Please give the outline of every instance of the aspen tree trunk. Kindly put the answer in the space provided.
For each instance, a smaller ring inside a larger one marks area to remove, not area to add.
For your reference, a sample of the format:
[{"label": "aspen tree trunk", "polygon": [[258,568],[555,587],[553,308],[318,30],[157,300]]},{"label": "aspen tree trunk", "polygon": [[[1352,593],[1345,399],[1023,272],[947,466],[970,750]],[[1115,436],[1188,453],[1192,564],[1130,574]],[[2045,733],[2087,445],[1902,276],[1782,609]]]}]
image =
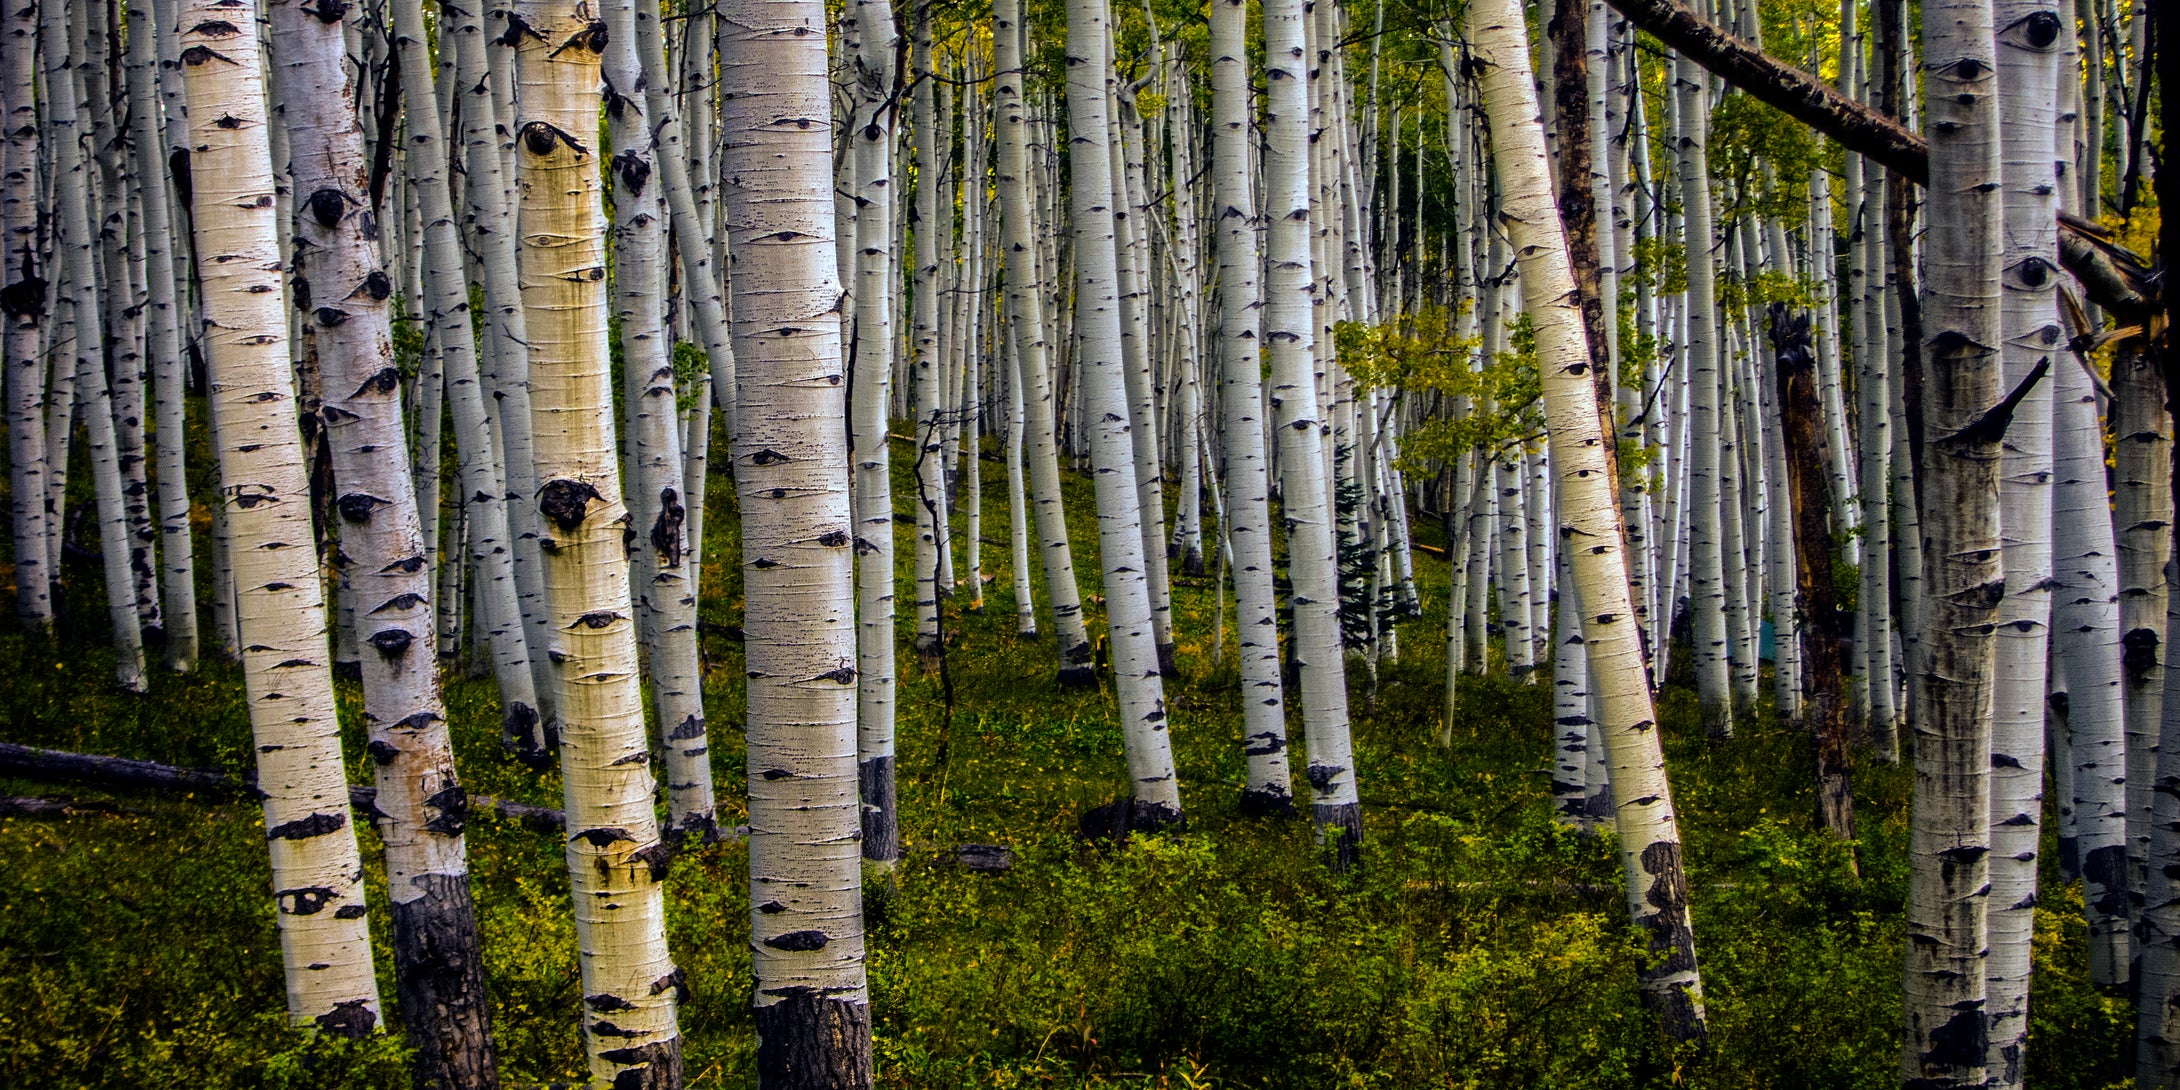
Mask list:
[{"label": "aspen tree trunk", "polygon": [[529,337],[521,295],[512,189],[513,112],[494,99],[494,73],[476,10],[457,4],[443,8],[443,39],[453,43],[463,93],[459,98],[466,171],[465,209],[471,247],[476,251],[484,294],[487,355],[481,375],[498,410],[493,416],[504,478],[511,561],[538,720],[531,738],[516,740],[517,755],[539,769],[552,761],[557,718],[554,671],[544,652],[550,640],[535,499],[537,489],[529,379]]},{"label": "aspen tree trunk", "polygon": [[2004,590],[1998,514],[2000,445],[2005,423],[2000,366],[2001,201],[1999,124],[1990,0],[1942,0],[1923,9],[1930,158],[1927,304],[1923,401],[1924,557],[1930,639],[1922,662],[1924,711],[1915,724],[1915,791],[1911,817],[1903,1077],[1910,1086],[1935,1088],[1985,1083],[1985,1024],[1990,782],[1996,620]]},{"label": "aspen tree trunk", "polygon": [[735,457],[743,523],[747,631],[750,850],[760,1086],[772,1090],[853,1089],[871,1086],[871,1026],[864,963],[857,805],[854,593],[845,374],[836,316],[841,294],[835,258],[825,8],[812,0],[733,0],[721,7],[722,154],[727,172],[725,211],[735,263],[733,311],[740,388]]},{"label": "aspen tree trunk", "polygon": [[[476,620],[489,641],[500,695],[503,744],[518,756],[537,764],[545,744],[530,665],[531,652],[521,620],[510,544],[505,482],[493,444],[495,430],[490,403],[480,381],[476,336],[471,316],[469,283],[446,172],[447,148],[434,106],[432,73],[419,0],[393,0],[391,5],[402,82],[411,107],[406,113],[404,139],[409,168],[407,177],[416,196],[423,223],[421,254],[427,302],[425,313],[436,336],[438,369],[443,370],[456,433],[460,507],[465,513],[469,548],[488,610]],[[439,446],[435,440],[422,448],[431,465],[418,472],[436,482]],[[461,563],[460,540],[450,535],[449,563]],[[460,598],[446,598],[440,608],[458,611]],[[438,418],[437,401],[427,396],[425,411]],[[419,430],[428,437],[439,430],[429,424]]]},{"label": "aspen tree trunk", "polygon": [[1214,0],[1210,11],[1212,107],[1212,189],[1218,227],[1217,250],[1220,312],[1217,334],[1225,428],[1225,483],[1228,495],[1220,526],[1231,547],[1242,702],[1243,749],[1248,769],[1241,805],[1247,814],[1274,814],[1292,811],[1283,684],[1280,668],[1261,378],[1259,253],[1256,227],[1259,207],[1250,188],[1250,164],[1255,145],[1250,129],[1246,0]]},{"label": "aspen tree trunk", "polygon": [[175,241],[157,93],[159,36],[173,34],[172,27],[159,27],[149,4],[130,5],[127,80],[130,126],[139,175],[145,293],[145,353],[149,360],[153,387],[153,415],[156,444],[157,521],[160,553],[164,658],[169,670],[193,672],[199,651],[193,545],[184,455],[185,446],[182,314],[187,298],[176,282]]},{"label": "aspen tree trunk", "polygon": [[1071,137],[1069,209],[1074,241],[1076,324],[1081,337],[1082,378],[1097,498],[1101,562],[1118,712],[1129,766],[1132,827],[1155,829],[1181,820],[1182,810],[1172,755],[1149,587],[1125,383],[1117,286],[1114,204],[1118,192],[1108,145],[1114,134],[1109,118],[1108,17],[1105,0],[1071,0],[1068,7],[1067,104]]},{"label": "aspen tree trunk", "polygon": [[1722,503],[1739,501],[1723,494],[1720,483],[1722,447],[1719,350],[1716,320],[1715,271],[1711,248],[1712,223],[1707,150],[1708,98],[1705,89],[1706,74],[1685,56],[1677,62],[1675,76],[1679,114],[1679,182],[1685,224],[1686,300],[1687,333],[1684,346],[1684,365],[1691,383],[1689,497],[1685,514],[1689,544],[1690,609],[1698,696],[1706,733],[1713,738],[1731,737],[1734,724],[1724,566],[1740,560],[1724,553],[1719,526],[1724,517]]},{"label": "aspen tree trunk", "polygon": [[1011,319],[1004,322],[1002,337],[1005,349],[1008,426],[1004,442],[1009,508],[1010,565],[1014,586],[1017,634],[1024,638],[1033,639],[1038,635],[1031,575],[1029,514],[1023,478],[1023,446],[1024,416],[1022,386],[1022,365],[1018,331]]},{"label": "aspen tree trunk", "polygon": [[856,0],[845,34],[854,50],[856,100],[852,136],[855,212],[854,342],[851,351],[851,440],[853,447],[858,692],[857,741],[864,859],[887,866],[899,858],[895,757],[895,556],[887,409],[893,365],[892,219],[894,206],[891,161],[897,109],[892,101],[897,37],[893,10],[888,0]]},{"label": "aspen tree trunk", "polygon": [[519,268],[530,348],[534,451],[540,486],[537,497],[550,635],[545,651],[558,667],[559,742],[568,837],[566,842],[586,1012],[585,1039],[594,1082],[666,1090],[681,1084],[681,1041],[675,1016],[683,980],[666,947],[662,881],[668,850],[658,838],[624,541],[629,516],[621,503],[613,426],[599,169],[600,63],[608,32],[584,4],[523,0],[513,12],[521,102],[515,134],[520,159]]},{"label": "aspen tree trunk", "polygon": [[23,632],[49,636],[52,628],[50,541],[45,500],[49,470],[45,420],[45,332],[48,320],[49,286],[40,272],[38,180],[46,174],[41,161],[36,88],[38,4],[22,2],[0,13],[0,126],[4,126],[4,180],[0,180],[0,304],[0,320],[4,320],[4,352],[11,475],[12,531],[17,624]]},{"label": "aspen tree trunk", "polygon": [[1525,308],[1534,317],[1547,423],[1560,496],[1559,531],[1565,541],[1584,543],[1570,550],[1600,727],[1617,803],[1616,820],[1630,909],[1651,950],[1640,975],[1644,997],[1666,1034],[1684,1041],[1703,1037],[1705,1024],[1680,840],[1628,586],[1617,496],[1605,463],[1605,442],[1579,304],[1553,199],[1522,14],[1509,0],[1471,0],[1468,28],[1483,68],[1479,78],[1493,140],[1493,159],[1500,182],[1502,215],[1518,258]]},{"label": "aspen tree trunk", "polygon": [[947,168],[938,161],[951,147],[934,130],[940,127],[931,60],[931,9],[918,8],[911,55],[911,139],[916,185],[909,223],[913,243],[908,368],[913,381],[912,434],[917,455],[912,470],[916,494],[912,498],[916,531],[914,550],[915,645],[926,672],[937,669],[940,609],[950,587],[941,572],[946,524],[946,487],[941,444],[945,428],[941,389],[943,373],[940,342],[939,285],[943,243],[952,238],[952,202],[940,209],[940,176]]},{"label": "aspen tree trunk", "polygon": [[[96,517],[118,688],[129,693],[145,690],[143,638],[123,477],[106,357],[105,318],[101,310],[97,241],[90,204],[96,182],[86,148],[106,137],[86,123],[88,111],[79,109],[76,69],[104,64],[78,55],[69,35],[69,12],[65,5],[45,4],[41,9],[46,47],[47,129],[52,136],[54,301],[67,307],[69,336],[55,337],[49,347],[56,373],[73,372],[72,401],[56,407],[47,421],[47,432],[62,439],[51,448],[49,482],[64,485],[72,411],[82,413],[93,478]],[[65,514],[65,504],[58,504],[49,515],[48,529],[57,543],[66,533],[56,520]]]},{"label": "aspen tree trunk", "polygon": [[643,94],[644,70],[639,59],[636,0],[607,0],[603,8],[606,25],[607,116],[614,152],[614,282],[627,388],[625,396],[635,473],[631,485],[640,499],[633,512],[643,583],[633,601],[641,611],[669,796],[668,839],[710,842],[718,838],[697,640],[697,604],[690,577],[676,385],[664,312],[668,213],[654,165],[660,161],[645,108],[661,99]]},{"label": "aspen tree trunk", "polygon": [[2052,609],[2052,383],[2043,380],[2051,365],[2072,363],[2052,356],[2059,339],[2057,307],[2057,200],[2051,132],[2057,103],[2059,18],[2048,0],[1993,0],[1994,21],[2006,27],[1997,39],[2002,153],[2004,240],[2000,354],[2005,387],[2033,385],[2016,404],[2001,447],[1999,523],[2005,591],[1999,606],[1993,689],[1990,855],[1987,1070],[1993,1086],[2020,1087],[2027,1041],[2030,974],[2044,796],[2045,712]]},{"label": "aspen tree trunk", "polygon": [[352,1037],[369,1034],[379,1023],[379,998],[372,970],[361,863],[346,796],[322,598],[293,391],[260,54],[254,19],[238,26],[222,0],[183,0],[178,41],[187,106],[192,218],[213,420],[232,544],[238,630],[268,841],[290,1016],[297,1023]]},{"label": "aspen tree trunk", "polygon": [[1583,635],[1579,591],[1563,551],[1556,576],[1563,581],[1554,623],[1554,760],[1550,787],[1557,821],[1580,828],[1588,828],[1588,765],[1602,756],[1589,751],[1590,736],[1595,723],[1590,713],[1592,704],[1588,676],[1588,655]]},{"label": "aspen tree trunk", "polygon": [[[2168,725],[2160,744],[2144,902],[2139,915],[2136,964],[2137,1008],[2136,1085],[2164,1090],[2180,1085],[2180,992],[2180,895],[2173,876],[2180,871],[2180,722],[2180,693],[2169,691],[2180,683],[2180,671],[2167,671],[2163,710]],[[2101,929],[2093,907],[2091,937],[2092,979],[2099,983],[2111,982],[2109,917]],[[2180,609],[2168,614],[2168,639],[2180,635]],[[2126,948],[2122,942],[2117,969],[2124,980]]]},{"label": "aspen tree trunk", "polygon": [[1010,320],[1014,328],[1024,404],[1030,490],[1048,595],[1052,603],[1061,684],[1076,685],[1094,683],[1093,656],[1082,617],[1061,497],[1055,430],[1053,369],[1048,362],[1048,347],[1065,339],[1050,339],[1044,313],[1046,284],[1039,274],[1037,248],[1045,238],[1035,230],[1031,188],[1030,123],[1023,95],[1024,72],[1021,51],[1019,0],[994,0],[997,127],[999,132],[998,187],[1001,199],[1006,291]]},{"label": "aspen tree trunk", "polygon": [[1294,623],[1294,657],[1300,667],[1307,769],[1320,836],[1333,851],[1335,868],[1348,868],[1359,858],[1362,823],[1349,736],[1344,651],[1340,634],[1338,568],[1322,431],[1314,363],[1316,331],[1311,313],[1313,282],[1309,237],[1308,96],[1303,3],[1299,0],[1274,0],[1264,5],[1268,98],[1262,208],[1269,221],[1264,328],[1270,343],[1271,400],[1279,435],[1282,508],[1287,522]]},{"label": "aspen tree trunk", "polygon": [[[1151,346],[1145,319],[1147,232],[1149,211],[1135,194],[1140,193],[1141,153],[1132,95],[1117,87],[1109,91],[1107,108],[1112,125],[1107,148],[1113,187],[1116,246],[1116,294],[1121,317],[1121,353],[1124,395],[1129,417],[1128,435],[1134,460],[1145,578],[1154,643],[1161,671],[1169,676],[1177,672],[1170,620],[1171,595],[1163,529],[1165,514],[1156,384],[1150,371]],[[1108,64],[1113,63],[1108,43]]]},{"label": "aspen tree trunk", "polygon": [[2118,574],[2111,512],[2106,500],[2103,431],[2093,386],[2078,360],[2061,360],[2051,373],[2055,396],[2054,483],[2053,649],[2056,669],[2066,677],[2066,719],[2074,768],[2076,849],[2081,861],[2093,972],[2118,984],[2128,976],[2130,925],[2136,910],[2129,880],[2131,817],[2133,756],[2126,740]]},{"label": "aspen tree trunk", "polygon": [[2115,354],[2111,368],[2114,498],[2127,755],[2129,888],[2139,899],[2146,884],[2162,715],[2166,653],[2158,629],[2167,601],[2166,569],[2174,511],[2171,478],[2172,424],[2165,407],[2166,391],[2153,354],[2130,343]]},{"label": "aspen tree trunk", "polygon": [[437,663],[432,652],[433,596],[403,435],[402,403],[391,338],[391,282],[381,266],[377,224],[366,193],[368,169],[340,20],[327,21],[291,0],[271,6],[272,35],[288,101],[282,112],[290,134],[290,178],[297,191],[295,284],[306,296],[326,396],[320,414],[334,472],[341,537],[370,650],[361,657],[364,710],[376,778],[376,811],[385,849],[393,917],[397,997],[416,1059],[418,1084],[450,1088],[497,1088],[498,1074],[462,833],[468,799],[457,777]]}]

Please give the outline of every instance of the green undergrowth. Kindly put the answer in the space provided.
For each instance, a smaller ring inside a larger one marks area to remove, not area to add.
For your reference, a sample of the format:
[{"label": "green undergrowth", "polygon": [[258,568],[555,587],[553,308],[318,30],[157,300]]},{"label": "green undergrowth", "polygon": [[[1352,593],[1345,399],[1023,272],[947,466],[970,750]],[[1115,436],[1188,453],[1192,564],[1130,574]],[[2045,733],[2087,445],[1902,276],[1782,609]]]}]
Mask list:
[{"label": "green undergrowth", "polygon": [[[1856,779],[1861,840],[1850,850],[1815,831],[1806,740],[1761,712],[1728,743],[1704,742],[1689,693],[1669,689],[1661,715],[1685,835],[1712,1031],[1708,1048],[1669,1047],[1654,1032],[1633,987],[1639,949],[1629,932],[1612,838],[1579,836],[1553,822],[1548,804],[1549,684],[1466,678],[1449,748],[1440,748],[1445,561],[1417,553],[1424,616],[1400,626],[1400,658],[1350,672],[1368,854],[1359,874],[1329,874],[1306,821],[1239,818],[1239,698],[1229,602],[1223,664],[1213,660],[1211,580],[1174,576],[1181,675],[1168,683],[1172,735],[1189,817],[1185,831],[1092,848],[1075,839],[1080,812],[1119,796],[1126,784],[1110,689],[1058,690],[1053,639],[1019,637],[1006,547],[984,547],[985,609],[969,613],[965,586],[948,608],[950,690],[903,655],[899,776],[906,857],[870,918],[870,972],[879,1082],[886,1087],[1882,1087],[1896,1085],[1908,774],[1864,761]],[[403,1087],[408,1082],[399,1032],[355,1044],[308,1038],[286,1027],[261,822],[251,804],[0,781],[0,793],[58,795],[114,805],[117,811],[0,821],[0,1085],[12,1087]],[[237,670],[214,661],[189,678],[158,672],[148,697],[115,694],[102,637],[95,561],[70,566],[72,628],[53,644],[0,634],[0,739],[65,749],[243,769],[250,750]],[[481,814],[468,839],[504,1074],[510,1088],[569,1082],[581,1075],[575,945],[559,841]],[[681,1015],[691,1087],[754,1085],[745,849],[731,842],[681,857],[668,880],[671,941],[693,992]],[[2125,1079],[2126,1004],[2087,986],[2078,892],[2052,875],[2040,919],[2031,1086],[2102,1087]],[[560,786],[500,753],[491,682],[462,676],[449,683],[450,718],[471,791],[557,806]],[[743,820],[740,647],[714,629],[706,640],[708,697],[723,825]],[[713,477],[703,578],[705,620],[742,624],[732,482]],[[1068,507],[1085,595],[1096,592],[1096,530],[1088,478],[1070,473]],[[1008,845],[1014,869],[989,875],[953,864],[961,843]],[[984,536],[1005,541],[1003,467],[986,462]],[[895,444],[898,510],[910,511],[905,444]],[[386,913],[371,917],[388,998]],[[350,722],[351,775],[370,774]],[[897,533],[905,589],[914,532]]]}]

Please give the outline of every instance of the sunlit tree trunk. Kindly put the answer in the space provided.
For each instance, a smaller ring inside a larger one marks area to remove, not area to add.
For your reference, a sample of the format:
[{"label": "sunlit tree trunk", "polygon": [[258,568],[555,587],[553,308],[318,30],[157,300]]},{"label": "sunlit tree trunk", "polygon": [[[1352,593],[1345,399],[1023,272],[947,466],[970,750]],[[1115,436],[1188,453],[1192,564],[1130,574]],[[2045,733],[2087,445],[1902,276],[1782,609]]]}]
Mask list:
[{"label": "sunlit tree trunk", "polygon": [[291,1020],[338,1034],[363,1037],[379,1024],[379,998],[372,965],[361,862],[349,813],[328,651],[325,607],[313,540],[307,476],[297,422],[259,44],[253,19],[238,26],[221,0],[183,0],[178,41],[187,106],[192,218],[210,409],[216,428],[222,503],[228,511],[245,691],[257,755],[257,789],[261,792]]},{"label": "sunlit tree trunk", "polygon": [[795,120],[829,117],[826,10],[814,0],[731,0],[720,8],[725,221],[730,225],[740,428],[733,447],[742,520],[747,639],[750,866],[759,1085],[770,1090],[854,1090],[871,1086],[871,1025],[864,962],[857,804],[854,591],[845,377],[836,311],[841,294],[835,255],[830,125]]},{"label": "sunlit tree trunk", "polygon": [[1696,961],[1681,843],[1626,577],[1626,563],[1616,491],[1608,466],[1589,349],[1551,188],[1523,17],[1511,0],[1471,0],[1468,29],[1483,67],[1479,79],[1493,140],[1493,161],[1500,181],[1502,213],[1519,265],[1525,307],[1535,320],[1538,365],[1560,501],[1558,530],[1566,541],[1588,543],[1571,550],[1592,690],[1617,805],[1615,818],[1631,914],[1650,945],[1641,973],[1642,994],[1665,1033],[1680,1040],[1699,1039],[1706,1032],[1701,983]]},{"label": "sunlit tree trunk", "polygon": [[566,843],[586,1012],[585,1039],[592,1080],[653,1090],[681,1085],[681,1041],[675,1013],[683,986],[666,944],[662,880],[666,858],[655,815],[624,536],[628,528],[615,453],[599,159],[600,63],[607,33],[587,5],[556,0],[522,0],[511,16],[520,32],[516,62],[522,100],[515,133],[521,173],[519,273],[530,347],[532,421],[550,641],[544,651],[557,665]]},{"label": "sunlit tree trunk", "polygon": [[1724,503],[1739,501],[1723,494],[1720,484],[1723,429],[1714,261],[1711,250],[1712,221],[1707,148],[1708,108],[1707,75],[1685,56],[1676,63],[1675,80],[1681,130],[1678,141],[1680,190],[1685,226],[1687,332],[1683,363],[1691,384],[1689,495],[1685,511],[1689,549],[1690,614],[1698,698],[1706,731],[1713,738],[1731,736],[1734,728],[1724,567],[1739,560],[1725,554],[1719,528]]}]

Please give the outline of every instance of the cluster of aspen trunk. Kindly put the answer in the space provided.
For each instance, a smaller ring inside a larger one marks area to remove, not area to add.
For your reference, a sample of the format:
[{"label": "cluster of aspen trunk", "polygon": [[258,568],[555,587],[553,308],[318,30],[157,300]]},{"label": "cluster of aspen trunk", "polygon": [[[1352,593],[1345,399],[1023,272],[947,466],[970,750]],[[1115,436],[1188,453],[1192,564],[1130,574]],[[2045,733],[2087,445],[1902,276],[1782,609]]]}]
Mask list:
[{"label": "cluster of aspen trunk", "polygon": [[[1554,686],[1552,798],[1563,821],[1617,834],[1646,1001],[1671,1037],[1700,1039],[1705,1018],[1680,835],[1658,731],[1657,686],[1685,676],[1719,745],[1762,699],[1809,727],[1823,826],[1853,840],[1853,760],[1915,762],[1903,1079],[1915,1087],[2020,1083],[2047,770],[2065,873],[2082,878],[2097,981],[2138,988],[2143,1084],[2180,1084],[2180,699],[2165,701],[2173,497],[2170,347],[2155,278],[2089,220],[2137,208],[2153,150],[2151,8],[2105,0],[1926,0],[1917,36],[1902,0],[1844,1],[1827,80],[1765,55],[1756,0],[1557,0],[1548,13],[1482,0],[1435,21],[1321,0],[1209,0],[1203,34],[1180,35],[1175,13],[1072,0],[1034,29],[1019,0],[969,12],[806,0],[516,0],[505,6],[333,0],[8,0],[0,8],[5,364],[18,621],[52,630],[66,550],[96,554],[122,689],[144,691],[149,656],[187,672],[205,649],[243,663],[292,1016],[329,1033],[369,1034],[381,1019],[333,695],[337,669],[359,675],[392,908],[397,999],[426,1086],[498,1085],[441,676],[464,666],[495,681],[508,751],[562,776],[586,1046],[597,1086],[678,1087],[683,1075],[663,882],[678,847],[718,839],[697,620],[707,483],[732,487],[742,530],[751,908],[763,1085],[870,1085],[862,889],[896,864],[896,524],[913,528],[913,644],[919,669],[943,671],[950,622],[983,610],[987,538],[1005,553],[1020,634],[1049,633],[1056,685],[1110,683],[1126,750],[1125,826],[1151,831],[1183,820],[1163,687],[1175,670],[1174,575],[1214,586],[1213,660],[1224,660],[1230,586],[1249,814],[1295,812],[1288,724],[1299,726],[1309,810],[1333,868],[1359,864],[1364,826],[1347,710],[1419,610],[1409,518],[1445,527],[1447,741],[1463,675],[1498,668]],[[1732,95],[1755,96],[1847,150],[1790,187],[1760,148],[1728,175],[1710,159],[1714,115]],[[1085,595],[1062,506],[1062,467],[1092,476],[1100,572]],[[214,464],[186,465],[186,406],[201,394]],[[985,460],[1004,466],[1007,531],[983,511]],[[1416,343],[1456,364],[1429,374],[1391,362]],[[91,503],[66,503],[70,464],[89,465]]]}]

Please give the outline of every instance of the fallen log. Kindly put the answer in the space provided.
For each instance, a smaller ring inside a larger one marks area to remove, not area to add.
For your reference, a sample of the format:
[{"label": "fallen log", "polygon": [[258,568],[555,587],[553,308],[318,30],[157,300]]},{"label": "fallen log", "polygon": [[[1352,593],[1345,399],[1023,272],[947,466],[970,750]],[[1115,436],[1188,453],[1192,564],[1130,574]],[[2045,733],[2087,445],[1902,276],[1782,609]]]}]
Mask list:
[{"label": "fallen log", "polygon": [[[258,798],[253,775],[238,775],[221,769],[180,767],[135,759],[83,754],[0,742],[0,775],[46,782],[70,782],[108,788],[193,793],[228,798]],[[541,832],[556,832],[565,828],[564,814],[558,810],[480,795],[468,798],[470,812],[488,811]],[[376,813],[375,788],[365,785],[349,785],[350,805],[368,815]]]}]

